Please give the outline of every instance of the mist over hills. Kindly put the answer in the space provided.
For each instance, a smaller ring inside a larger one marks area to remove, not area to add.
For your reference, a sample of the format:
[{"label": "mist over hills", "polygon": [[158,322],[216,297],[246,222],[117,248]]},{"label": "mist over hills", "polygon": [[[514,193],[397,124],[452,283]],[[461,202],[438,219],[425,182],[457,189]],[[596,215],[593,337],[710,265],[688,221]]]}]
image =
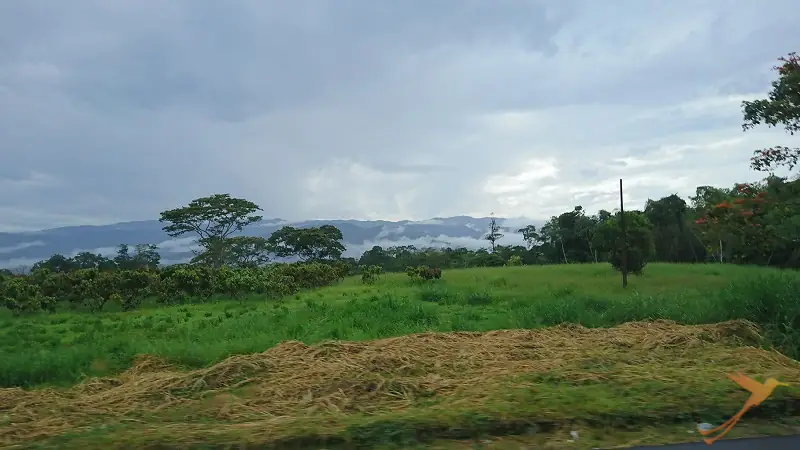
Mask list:
[{"label": "mist over hills", "polygon": [[[147,220],[96,226],[73,226],[26,232],[0,233],[0,267],[5,268],[27,267],[56,253],[71,256],[86,251],[113,257],[119,244],[157,244],[162,258],[162,264],[172,264],[187,261],[192,255],[193,236],[179,239],[171,238],[162,229],[162,224],[156,220]],[[464,247],[472,249],[488,246],[488,242],[482,239],[488,230],[490,218],[482,217],[456,216],[419,221],[313,220],[291,222],[280,219],[265,219],[246,228],[241,235],[267,237],[276,230],[287,225],[301,228],[332,224],[342,231],[346,248],[345,256],[359,257],[362,253],[376,245],[383,246],[414,245],[420,247]],[[544,221],[522,218],[496,218],[505,235],[498,243],[505,245],[524,244],[522,237],[516,230],[530,224],[541,226]]]}]

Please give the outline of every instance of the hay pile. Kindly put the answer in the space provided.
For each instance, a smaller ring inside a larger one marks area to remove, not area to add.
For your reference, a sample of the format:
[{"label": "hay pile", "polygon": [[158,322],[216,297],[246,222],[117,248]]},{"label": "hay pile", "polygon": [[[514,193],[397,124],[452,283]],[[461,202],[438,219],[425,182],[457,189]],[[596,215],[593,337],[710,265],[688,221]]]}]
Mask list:
[{"label": "hay pile", "polygon": [[612,378],[635,383],[653,378],[652,367],[661,367],[657,377],[690,379],[693,372],[713,373],[724,379],[726,372],[737,370],[763,377],[775,376],[790,383],[800,383],[800,364],[780,354],[745,346],[759,341],[757,329],[747,322],[736,321],[704,326],[682,326],[666,321],[648,323],[636,322],[609,329],[590,329],[569,324],[540,330],[510,330],[481,333],[427,333],[367,342],[331,342],[313,346],[294,341],[286,342],[259,354],[234,356],[205,369],[181,372],[155,357],[141,356],[130,370],[114,378],[91,379],[68,390],[44,389],[40,390],[0,389],[0,446],[18,444],[26,440],[57,436],[66,432],[94,429],[102,423],[146,424],[148,429],[158,434],[184,434],[189,441],[216,432],[226,434],[234,428],[255,430],[264,439],[287,437],[287,424],[305,420],[308,427],[338,417],[407,409],[431,398],[446,399],[453,405],[481,404],[498,389],[493,388],[521,375],[558,373],[561,380],[575,383]]}]

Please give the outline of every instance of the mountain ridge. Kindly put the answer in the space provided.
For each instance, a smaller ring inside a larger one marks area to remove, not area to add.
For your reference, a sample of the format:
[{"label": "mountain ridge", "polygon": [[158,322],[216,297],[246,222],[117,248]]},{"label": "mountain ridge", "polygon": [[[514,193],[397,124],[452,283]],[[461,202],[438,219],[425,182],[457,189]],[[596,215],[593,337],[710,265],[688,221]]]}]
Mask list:
[{"label": "mountain ridge", "polygon": [[[170,237],[162,229],[163,224],[156,220],[140,220],[102,225],[67,226],[35,231],[9,232],[0,232],[0,267],[7,268],[25,267],[58,253],[69,256],[85,251],[111,256],[119,245],[157,244],[164,264],[183,262],[190,258],[194,238],[190,236],[177,238]],[[249,226],[238,235],[267,237],[282,226],[292,226],[301,228],[319,226],[326,224],[337,226],[343,233],[346,256],[358,257],[372,246],[413,245],[420,247],[466,247],[472,249],[489,246],[482,238],[488,230],[490,217],[453,216],[449,217],[436,217],[419,221],[409,220],[391,221],[383,220],[333,219],[318,219],[289,221],[278,218],[265,219]],[[515,231],[529,224],[541,226],[544,221],[524,218],[498,218],[497,220],[505,235],[498,243],[506,245],[523,244],[522,236]]]}]

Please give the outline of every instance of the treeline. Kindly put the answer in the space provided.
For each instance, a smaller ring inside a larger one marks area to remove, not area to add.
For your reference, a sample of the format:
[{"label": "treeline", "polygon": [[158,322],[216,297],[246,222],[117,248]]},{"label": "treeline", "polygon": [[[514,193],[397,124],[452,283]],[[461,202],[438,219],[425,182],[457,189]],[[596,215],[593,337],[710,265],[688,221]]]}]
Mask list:
[{"label": "treeline", "polygon": [[619,225],[619,212],[602,211],[588,216],[580,206],[551,218],[540,229],[532,225],[512,231],[523,235],[526,245],[503,246],[495,243],[503,237],[503,229],[492,224],[484,238],[488,241],[486,249],[471,250],[466,248],[418,248],[414,246],[374,247],[363,254],[358,261],[358,265],[381,265],[386,272],[405,271],[408,266],[428,265],[444,268],[491,267],[522,264],[548,264],[610,262],[618,269],[621,265],[621,241],[625,241],[629,267],[634,273],[643,269],[647,262],[702,263],[709,262],[764,265],[791,268],[800,268],[800,181],[772,176],[760,183],[736,185],[729,189],[706,186],[699,187],[688,203],[675,194],[656,200],[648,200],[643,210],[625,211],[626,235],[622,235]]}]

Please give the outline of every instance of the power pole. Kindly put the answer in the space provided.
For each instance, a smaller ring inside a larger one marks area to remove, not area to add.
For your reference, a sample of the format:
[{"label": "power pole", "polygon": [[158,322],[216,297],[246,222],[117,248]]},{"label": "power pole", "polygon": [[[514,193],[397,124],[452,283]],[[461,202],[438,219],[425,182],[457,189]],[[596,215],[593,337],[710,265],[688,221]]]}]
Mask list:
[{"label": "power pole", "polygon": [[627,238],[625,218],[623,196],[623,180],[620,178],[619,183],[620,209],[620,228],[622,236],[621,238],[622,242],[621,256],[622,260],[621,262],[622,284],[623,288],[626,288],[628,284],[628,277]]}]

